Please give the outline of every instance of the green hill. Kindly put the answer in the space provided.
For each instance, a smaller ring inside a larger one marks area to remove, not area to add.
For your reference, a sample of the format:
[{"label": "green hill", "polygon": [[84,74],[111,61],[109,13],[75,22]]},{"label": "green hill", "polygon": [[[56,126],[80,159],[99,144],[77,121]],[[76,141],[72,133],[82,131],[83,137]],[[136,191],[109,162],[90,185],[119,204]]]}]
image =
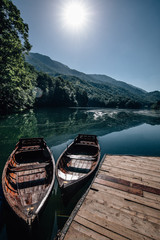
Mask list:
[{"label": "green hill", "polygon": [[[148,93],[142,89],[139,88],[126,83],[122,81],[118,81],[110,77],[105,75],[95,74],[86,74],[73,69],[71,69],[67,66],[59,62],[53,60],[47,56],[36,53],[31,53],[26,56],[26,61],[30,64],[34,66],[37,71],[43,72],[53,77],[60,77],[61,81],[65,79],[64,85],[70,83],[70,89],[72,89],[73,95],[78,97],[74,99],[75,106],[80,104],[82,95],[86,94],[88,99],[89,100],[84,102],[86,106],[116,107],[123,108],[137,108],[150,107],[155,105],[160,99],[160,92],[158,91]],[[79,91],[81,93],[79,97],[78,96]],[[79,99],[79,104],[76,99],[80,98]]]}]

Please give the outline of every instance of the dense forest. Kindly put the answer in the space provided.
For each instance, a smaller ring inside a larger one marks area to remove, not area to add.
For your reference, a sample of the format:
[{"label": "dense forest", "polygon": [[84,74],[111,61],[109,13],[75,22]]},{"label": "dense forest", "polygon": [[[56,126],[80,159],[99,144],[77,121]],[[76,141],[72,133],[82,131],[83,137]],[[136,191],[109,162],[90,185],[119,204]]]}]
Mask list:
[{"label": "dense forest", "polygon": [[0,17],[1,21],[0,22],[0,53],[1,51],[0,60],[0,108],[1,112],[9,112],[15,110],[20,110],[30,107],[28,106],[33,106],[34,100],[32,95],[30,91],[34,83],[34,81],[28,72],[25,66],[24,54],[29,52],[31,48],[28,39],[28,25],[24,23],[20,15],[20,12],[12,2],[8,0],[1,0],[0,11]]},{"label": "dense forest", "polygon": [[160,106],[160,91],[148,92],[144,91],[144,90],[128,84],[124,82],[116,80],[112,78],[105,75],[86,74],[73,69],[71,69],[67,66],[59,62],[55,61],[51,59],[47,56],[37,53],[29,53],[29,55],[26,55],[26,61],[30,64],[35,67],[36,70],[44,72],[50,76],[54,77],[60,77],[61,80],[65,80],[64,83],[66,82],[70,83],[73,87],[73,89],[78,89],[79,92],[84,92],[83,97],[87,95],[85,99],[80,95],[79,101],[76,101],[79,106],[98,107],[119,108],[132,108],[136,109],[143,108],[151,108],[158,109]]},{"label": "dense forest", "polygon": [[[21,17],[20,12],[14,4],[9,0],[1,0],[0,11],[0,49],[1,53],[0,58],[0,113],[4,114],[21,111],[29,108],[50,106],[57,107],[86,107],[90,106],[99,107],[139,108],[146,107],[151,107],[156,109],[160,108],[160,92],[144,93],[141,90],[141,94],[133,92],[130,87],[123,83],[123,85],[117,81],[112,84],[113,81],[110,82],[98,81],[96,76],[88,76],[75,70],[71,72],[68,67],[63,68],[62,64],[56,63],[54,73],[50,73],[44,64],[42,62],[41,67],[37,68],[32,62],[26,60],[31,48],[28,38],[28,34],[29,30],[28,26]],[[120,85],[115,86],[115,83]],[[48,65],[50,64],[50,59]]]}]

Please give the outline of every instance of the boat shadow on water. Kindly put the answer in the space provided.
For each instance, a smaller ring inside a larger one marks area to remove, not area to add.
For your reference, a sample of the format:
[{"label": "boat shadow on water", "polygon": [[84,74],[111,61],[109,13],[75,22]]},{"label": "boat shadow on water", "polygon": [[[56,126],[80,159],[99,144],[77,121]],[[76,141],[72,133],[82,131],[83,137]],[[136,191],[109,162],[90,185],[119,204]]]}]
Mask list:
[{"label": "boat shadow on water", "polygon": [[95,176],[91,176],[87,183],[86,183],[78,189],[73,193],[68,195],[68,194],[62,192],[60,188],[58,186],[57,197],[58,199],[56,209],[56,218],[57,224],[56,222],[57,228],[57,236],[59,231],[60,232],[61,231],[73,210],[76,205],[81,198],[85,193],[89,187],[94,177]]},{"label": "boat shadow on water", "polygon": [[2,186],[0,183],[0,230],[1,230],[4,224],[4,198]]}]

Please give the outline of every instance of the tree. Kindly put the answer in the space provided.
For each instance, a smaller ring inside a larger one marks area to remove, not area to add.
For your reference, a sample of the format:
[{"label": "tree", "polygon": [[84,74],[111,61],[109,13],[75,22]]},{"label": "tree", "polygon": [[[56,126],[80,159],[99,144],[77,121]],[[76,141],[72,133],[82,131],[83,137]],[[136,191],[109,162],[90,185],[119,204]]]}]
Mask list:
[{"label": "tree", "polygon": [[[28,105],[28,99],[32,97],[32,90],[31,92],[32,85],[31,78],[27,77],[27,72],[25,66],[24,55],[30,51],[31,46],[28,40],[28,25],[24,23],[20,15],[20,12],[14,4],[9,0],[0,0],[0,20],[1,18],[0,25],[0,112],[9,112],[14,110],[25,109]],[[29,101],[31,105],[32,101]]]},{"label": "tree", "polygon": [[84,90],[82,90],[78,88],[76,90],[76,99],[78,103],[78,106],[83,107],[87,107],[88,103],[88,96],[86,91]]}]

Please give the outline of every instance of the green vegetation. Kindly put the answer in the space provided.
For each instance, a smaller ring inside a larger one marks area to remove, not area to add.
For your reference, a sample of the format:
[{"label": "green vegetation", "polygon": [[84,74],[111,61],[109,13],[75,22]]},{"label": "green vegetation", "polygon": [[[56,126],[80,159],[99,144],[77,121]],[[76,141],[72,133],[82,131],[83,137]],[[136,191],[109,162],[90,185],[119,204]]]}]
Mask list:
[{"label": "green vegetation", "polygon": [[0,17],[1,21],[0,22],[0,50],[1,54],[0,59],[0,82],[1,80],[0,89],[0,106],[1,112],[11,112],[13,109],[17,110],[21,110],[33,105],[34,100],[30,90],[32,86],[32,81],[25,67],[24,54],[28,53],[31,48],[31,46],[28,41],[28,25],[24,23],[22,18],[20,16],[20,12],[13,3],[9,0],[1,0],[0,13]]},{"label": "green vegetation", "polygon": [[50,106],[55,107],[69,107],[78,106],[85,107],[89,106],[96,107],[102,107],[135,108],[150,107],[159,110],[160,92],[156,91],[151,93],[148,93],[143,90],[116,80],[104,75],[91,75],[73,70],[61,63],[51,60],[49,57],[38,54],[29,53],[31,46],[28,40],[28,25],[24,23],[20,15],[20,12],[12,2],[11,0],[1,0],[0,11],[0,49],[1,53],[0,60],[0,113],[3,114],[21,111],[29,108]]},{"label": "green vegetation", "polygon": [[87,106],[88,101],[87,94],[85,91],[73,86],[73,84],[66,80],[60,77],[51,77],[48,75],[44,73],[37,73],[37,87],[41,89],[43,93],[41,97],[36,99],[36,103],[35,101],[36,106],[51,106],[55,107],[78,106]]},{"label": "green vegetation", "polygon": [[[160,91],[151,92],[147,92],[142,89],[133,86],[121,81],[118,81],[114,79],[104,75],[99,75],[87,74],[71,69],[65,65],[56,61],[52,60],[47,56],[42,55],[37,53],[30,53],[26,57],[26,61],[31,64],[39,71],[45,72],[49,75],[53,77],[57,77],[57,76],[71,84],[74,93],[74,89],[79,89],[77,90],[82,92],[85,94],[80,94],[79,98],[77,93],[76,99],[79,100],[76,105],[81,106],[97,107],[120,108],[128,108],[132,109],[147,108],[157,108],[157,104],[160,99]],[[80,98],[85,96],[86,93],[86,100]]]}]

